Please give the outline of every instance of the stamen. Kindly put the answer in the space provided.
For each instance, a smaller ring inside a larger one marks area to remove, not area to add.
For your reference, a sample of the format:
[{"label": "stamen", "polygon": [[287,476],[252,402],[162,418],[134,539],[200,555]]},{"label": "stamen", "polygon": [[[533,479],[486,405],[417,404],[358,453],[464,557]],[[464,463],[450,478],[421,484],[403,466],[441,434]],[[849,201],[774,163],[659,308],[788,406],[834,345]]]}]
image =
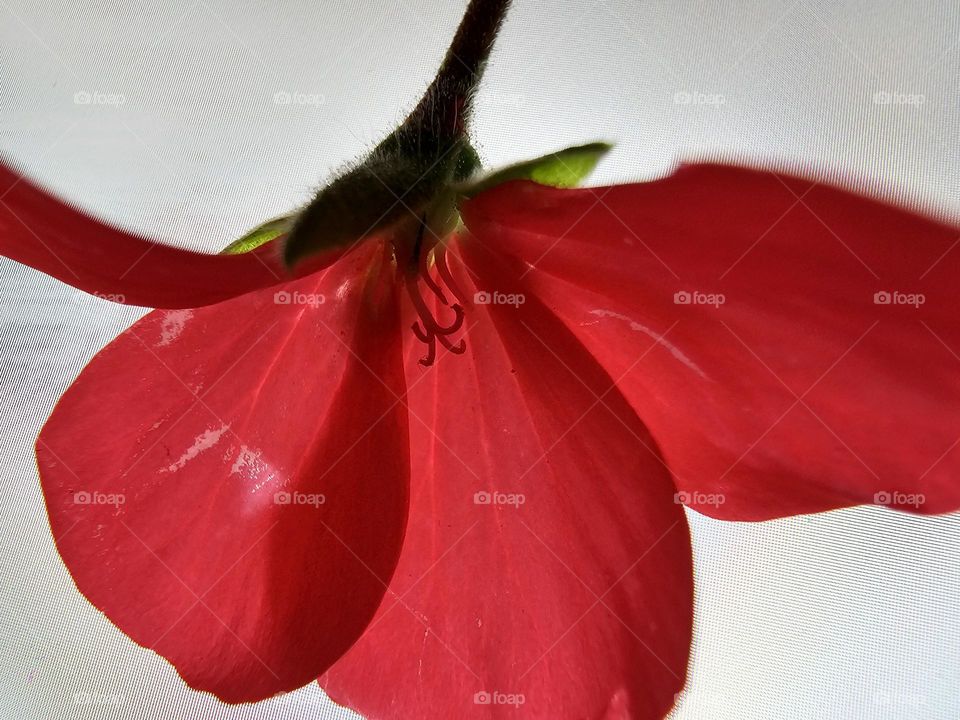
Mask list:
[{"label": "stamen", "polygon": [[[427,285],[440,300],[444,305],[448,305],[447,296],[443,294],[443,289],[430,275],[430,253],[421,251],[419,260],[420,266],[420,276]],[[425,220],[420,220],[420,235],[423,236],[423,230],[426,225]],[[422,247],[418,241],[417,248]],[[434,257],[436,257],[436,250],[434,250]]]},{"label": "stamen", "polygon": [[418,289],[416,276],[407,276],[406,283],[408,294],[426,331],[439,335],[446,335],[457,331],[462,325],[464,318],[463,308],[458,302],[449,308],[454,311],[455,315],[453,322],[449,326],[441,325],[428,308]]},{"label": "stamen", "polygon": [[414,323],[413,328],[415,333],[420,340],[426,343],[428,348],[427,355],[417,361],[426,368],[432,365],[435,359],[436,353],[436,337],[432,334],[426,337],[421,335],[418,331],[418,323]]},{"label": "stamen", "polygon": [[427,332],[422,329],[419,321],[412,323],[411,327],[413,331],[416,336],[421,342],[428,343],[430,340],[430,336]]},{"label": "stamen", "polygon": [[440,244],[434,250],[435,265],[443,281],[460,302],[464,305],[468,305],[468,300],[451,273],[446,261],[447,249],[445,245]]},{"label": "stamen", "polygon": [[[465,314],[463,306],[459,303],[449,304],[441,286],[431,275],[427,257],[430,251],[422,252],[416,260],[419,272],[406,274],[405,285],[409,297],[419,319],[410,326],[416,338],[427,346],[427,355],[419,360],[420,364],[428,368],[436,360],[436,348],[437,340],[448,351],[454,354],[464,354],[466,347],[463,337],[455,343],[448,337],[458,331],[463,325]],[[454,314],[453,321],[447,325],[442,324],[431,310],[421,293],[418,284],[418,278],[423,278],[425,283],[438,298],[443,306],[450,308]],[[437,255],[440,245],[435,250],[435,263],[441,275],[452,277],[442,255]],[[459,297],[460,293],[455,285],[450,288]]]},{"label": "stamen", "polygon": [[455,314],[455,318],[453,324],[448,327],[444,335],[451,334],[457,331],[462,327],[465,315],[463,307],[458,303],[454,303],[451,307]]},{"label": "stamen", "polygon": [[441,344],[450,352],[454,354],[463,354],[466,348],[465,344],[465,340],[461,338],[456,345],[452,345],[446,336],[441,335],[437,337]]}]

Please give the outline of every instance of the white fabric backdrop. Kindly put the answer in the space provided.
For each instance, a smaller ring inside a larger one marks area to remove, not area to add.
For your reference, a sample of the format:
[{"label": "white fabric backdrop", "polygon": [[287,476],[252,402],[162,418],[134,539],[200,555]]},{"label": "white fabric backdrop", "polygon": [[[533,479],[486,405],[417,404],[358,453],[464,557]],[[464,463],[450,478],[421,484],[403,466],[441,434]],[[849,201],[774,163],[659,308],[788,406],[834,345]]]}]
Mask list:
[{"label": "white fabric backdrop", "polygon": [[[385,0],[350,3],[191,0],[145,5],[108,0],[56,4],[37,0],[0,0],[0,147],[39,180],[101,217],[170,242],[216,251],[250,226],[299,202],[338,167],[371,146],[412,105],[435,69],[462,11],[464,0]],[[800,168],[954,219],[960,217],[960,12],[951,0],[759,0],[725,3],[618,0],[516,0],[479,97],[475,131],[484,157],[494,165],[595,139],[615,140],[619,147],[596,175],[597,183],[653,177],[668,172],[678,159],[719,158]],[[696,635],[688,690],[675,720],[956,719],[960,714],[960,515],[920,519],[870,507],[759,524],[719,523],[692,513],[697,573]],[[33,462],[32,441],[59,394],[95,352],[144,311],[98,302],[10,261],[0,261],[0,474],[0,716],[14,718],[332,718],[352,716],[328,701],[316,686],[256,706],[229,707],[187,689],[162,659],[128,641],[77,593],[50,540]],[[301,103],[275,104],[276,92],[300,93]],[[878,105],[878,91],[898,100]]]}]

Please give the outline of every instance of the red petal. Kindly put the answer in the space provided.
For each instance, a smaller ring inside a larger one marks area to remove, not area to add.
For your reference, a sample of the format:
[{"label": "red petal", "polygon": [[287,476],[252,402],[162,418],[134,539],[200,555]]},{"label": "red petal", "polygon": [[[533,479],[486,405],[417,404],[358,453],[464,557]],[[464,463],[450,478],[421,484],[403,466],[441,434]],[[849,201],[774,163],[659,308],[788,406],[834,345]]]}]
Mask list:
[{"label": "red petal", "polygon": [[58,548],[80,591],[131,639],[168,659],[191,687],[212,692],[226,702],[253,701],[306,684],[343,653],[365,627],[383,596],[401,546],[408,504],[409,460],[407,416],[398,399],[404,387],[396,298],[388,273],[371,270],[380,250],[372,244],[343,259],[323,274],[285,285],[282,292],[325,295],[325,304],[275,304],[273,291],[261,291],[195,311],[156,311],[143,318],[97,356],[62,398],[38,439],[37,456],[51,525]]},{"label": "red petal", "polygon": [[[440,355],[436,367],[425,370],[415,365],[425,348],[414,341],[408,375],[413,444],[411,514],[400,563],[378,616],[352,650],[319,681],[332,697],[370,718],[568,717],[661,719],[683,683],[691,634],[692,576],[688,527],[669,475],[646,430],[606,374],[566,328],[531,296],[524,305],[477,307],[467,313],[466,356]],[[469,261],[481,278],[479,287],[511,292],[505,273],[486,262],[484,249],[472,248]],[[503,493],[490,504],[476,504],[476,493]],[[472,297],[476,288],[467,278],[460,278]]]},{"label": "red petal", "polygon": [[[81,290],[123,303],[150,307],[179,308],[198,307],[290,280],[280,261],[276,241],[264,245],[252,252],[239,255],[212,255],[184,250],[146,240],[105,224],[63,203],[11,169],[0,159],[0,253],[52,276]],[[326,264],[333,262],[337,253],[325,257]],[[319,264],[312,264],[310,270],[316,270]]]},{"label": "red petal", "polygon": [[[480,196],[465,208],[466,224],[490,247],[517,255],[536,267],[524,277],[600,360],[650,428],[691,505],[716,518],[755,520],[871,502],[927,513],[949,511],[960,507],[960,325],[954,316],[960,301],[960,253],[957,230],[840,190],[770,173],[722,166],[694,166],[658,182],[574,191],[559,191],[527,183],[500,187]],[[924,295],[921,306],[875,304],[877,292]],[[676,304],[677,292],[722,295],[726,304]]]}]

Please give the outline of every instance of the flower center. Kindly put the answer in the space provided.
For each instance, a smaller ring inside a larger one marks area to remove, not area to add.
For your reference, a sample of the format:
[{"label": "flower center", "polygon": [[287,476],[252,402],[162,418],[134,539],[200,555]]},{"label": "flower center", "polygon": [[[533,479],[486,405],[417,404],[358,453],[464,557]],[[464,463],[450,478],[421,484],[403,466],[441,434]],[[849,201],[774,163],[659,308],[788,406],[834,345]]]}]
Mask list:
[{"label": "flower center", "polygon": [[[418,318],[411,326],[415,336],[427,346],[426,355],[418,361],[426,368],[435,362],[438,341],[447,351],[456,354],[464,354],[466,347],[464,338],[456,342],[450,338],[461,329],[464,319],[465,297],[447,265],[447,246],[439,237],[435,237],[425,245],[425,233],[430,229],[425,214],[418,224],[416,237],[411,250],[405,252],[401,244],[395,246],[399,260],[405,256],[404,279],[407,292]],[[434,312],[425,292],[434,295],[439,303],[437,310],[447,315],[452,311],[453,319],[446,323],[441,321],[439,312]],[[436,277],[431,273],[436,270]],[[421,282],[425,289],[421,290]]]}]

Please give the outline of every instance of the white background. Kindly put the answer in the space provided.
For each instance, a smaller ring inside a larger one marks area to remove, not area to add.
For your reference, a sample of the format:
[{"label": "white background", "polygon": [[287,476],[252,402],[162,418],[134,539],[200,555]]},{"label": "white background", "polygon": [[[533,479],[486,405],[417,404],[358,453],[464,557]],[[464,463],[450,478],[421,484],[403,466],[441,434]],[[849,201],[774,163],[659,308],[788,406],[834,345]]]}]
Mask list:
[{"label": "white background", "polygon": [[[389,0],[344,3],[183,0],[161,3],[0,1],[0,149],[45,184],[101,217],[172,243],[216,252],[250,226],[293,206],[392,128],[429,81],[458,21],[465,1]],[[594,180],[599,183],[649,178],[667,173],[676,162],[708,157],[802,169],[955,220],[960,216],[960,12],[951,0],[690,2],[618,0],[516,0],[479,97],[474,134],[485,160],[496,165],[599,138],[619,143]],[[691,513],[696,554],[696,634],[687,696],[675,714],[677,720],[829,719],[954,720],[960,716],[960,515],[921,519],[870,507],[759,524],[720,523]],[[257,706],[230,707],[187,689],[163,660],[129,641],[78,595],[51,542],[33,463],[32,440],[56,399],[92,355],[144,311],[97,301],[10,261],[0,261],[0,646],[0,718],[329,718],[350,716],[329,703],[316,686]],[[876,104],[877,92],[924,97],[921,104]],[[124,97],[121,105],[75,103],[80,92]],[[311,104],[277,105],[276,92],[301,93]],[[75,693],[88,693],[108,702],[77,706]]]}]

